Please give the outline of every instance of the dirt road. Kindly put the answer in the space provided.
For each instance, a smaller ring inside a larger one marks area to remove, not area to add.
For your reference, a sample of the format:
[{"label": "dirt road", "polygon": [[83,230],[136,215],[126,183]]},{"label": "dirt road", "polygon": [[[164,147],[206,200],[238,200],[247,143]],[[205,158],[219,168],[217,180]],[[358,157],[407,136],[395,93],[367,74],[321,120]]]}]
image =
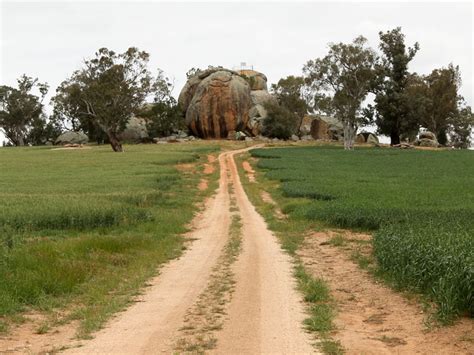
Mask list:
[{"label": "dirt road", "polygon": [[234,266],[235,288],[231,301],[226,307],[227,315],[222,328],[216,335],[216,346],[211,352],[220,354],[293,353],[314,353],[309,335],[302,329],[303,307],[300,296],[295,289],[295,282],[291,274],[292,266],[289,257],[283,253],[275,237],[268,229],[263,219],[256,211],[244,191],[239,178],[233,156],[242,151],[225,152],[219,156],[220,174],[219,187],[215,196],[207,202],[205,209],[195,220],[194,227],[189,237],[195,240],[181,258],[171,262],[161,270],[160,275],[151,281],[151,286],[141,300],[114,319],[90,341],[84,343],[82,347],[71,349],[67,353],[134,354],[171,353],[175,350],[176,340],[183,325],[186,312],[195,304],[208,283],[211,272],[219,257],[228,238],[230,221],[230,186],[242,221],[242,252]]}]

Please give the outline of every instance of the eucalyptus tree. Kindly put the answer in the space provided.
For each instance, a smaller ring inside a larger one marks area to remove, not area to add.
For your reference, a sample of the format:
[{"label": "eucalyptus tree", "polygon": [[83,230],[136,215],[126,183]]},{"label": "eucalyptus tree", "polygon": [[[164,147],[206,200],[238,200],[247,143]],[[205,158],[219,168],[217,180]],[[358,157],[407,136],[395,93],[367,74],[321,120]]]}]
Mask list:
[{"label": "eucalyptus tree", "polygon": [[405,42],[405,37],[399,26],[391,31],[384,32],[379,32],[380,43],[379,47],[382,52],[381,60],[376,65],[377,74],[374,87],[375,97],[375,106],[370,108],[372,114],[374,114],[379,133],[389,136],[391,141],[391,145],[395,145],[400,143],[400,137],[402,134],[409,135],[413,130],[417,128],[418,123],[411,114],[411,98],[407,91],[407,87],[410,75],[408,71],[408,64],[412,60],[419,49],[418,43],[415,43],[413,47],[406,47]]},{"label": "eucalyptus tree", "polygon": [[[34,79],[23,74],[17,81],[19,87],[15,88],[8,86],[0,86],[0,126],[6,137],[10,140],[13,145],[21,146],[28,143],[28,137],[34,126],[37,126],[40,121],[43,122],[43,100],[48,91],[48,85],[45,83],[40,83],[37,78]],[[34,92],[35,88],[37,91],[36,95]]]},{"label": "eucalyptus tree", "polygon": [[117,53],[106,48],[99,49],[93,58],[85,61],[83,67],[73,73],[71,77],[62,83],[57,89],[57,94],[53,99],[56,115],[60,116],[73,122],[79,122],[84,125],[91,124],[101,129],[106,135],[112,147],[115,152],[122,152],[123,148],[118,136],[125,128],[130,118],[141,110],[146,100],[158,87],[158,80],[153,77],[147,67],[149,60],[149,54],[134,47],[131,47],[123,53]]},{"label": "eucalyptus tree", "polygon": [[303,70],[305,80],[312,97],[312,103],[313,109],[333,115],[342,122],[344,129],[344,148],[352,151],[358,127],[367,123],[367,118],[364,112],[362,105],[371,89],[375,74],[374,69],[376,54],[367,44],[367,40],[360,35],[351,43],[347,44],[341,43],[329,45],[329,52],[325,57],[308,61]]},{"label": "eucalyptus tree", "polygon": [[280,105],[284,107],[298,118],[298,132],[302,122],[304,117],[308,112],[310,108],[308,104],[307,92],[306,91],[305,79],[301,76],[295,76],[291,75],[280,79],[277,84],[272,84],[271,88],[271,92],[275,97]]}]

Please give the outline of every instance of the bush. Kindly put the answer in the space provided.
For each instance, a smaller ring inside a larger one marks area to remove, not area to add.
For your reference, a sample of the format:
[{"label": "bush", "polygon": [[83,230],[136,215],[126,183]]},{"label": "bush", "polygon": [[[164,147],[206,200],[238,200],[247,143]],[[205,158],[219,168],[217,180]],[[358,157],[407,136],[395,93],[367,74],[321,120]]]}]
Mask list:
[{"label": "bush", "polygon": [[263,105],[267,111],[268,116],[264,120],[263,125],[263,129],[262,133],[263,135],[271,138],[286,139],[290,138],[292,134],[296,132],[297,127],[298,119],[297,115],[291,112],[286,108],[275,103],[271,102],[268,102]]},{"label": "bush", "polygon": [[168,100],[154,103],[151,107],[143,111],[140,116],[148,119],[147,127],[150,137],[160,137],[169,136],[179,130],[186,130],[184,118],[181,111],[173,97]]}]

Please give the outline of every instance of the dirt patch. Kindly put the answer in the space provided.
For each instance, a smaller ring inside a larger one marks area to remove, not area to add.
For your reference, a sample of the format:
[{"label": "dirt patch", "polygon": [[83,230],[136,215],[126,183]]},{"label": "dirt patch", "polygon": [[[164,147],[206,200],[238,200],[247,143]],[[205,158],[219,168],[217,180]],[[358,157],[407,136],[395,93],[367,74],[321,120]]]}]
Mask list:
[{"label": "dirt patch", "polygon": [[179,171],[186,172],[187,172],[191,171],[195,169],[195,164],[189,163],[184,163],[180,164],[177,164],[176,167]]},{"label": "dirt patch", "polygon": [[243,161],[242,164],[243,168],[246,173],[249,182],[255,183],[256,181],[255,176],[255,172],[252,167],[248,161]]},{"label": "dirt patch", "polygon": [[216,162],[217,160],[216,156],[214,155],[208,155],[207,158],[208,158],[208,162],[211,163],[211,164]]},{"label": "dirt patch", "polygon": [[201,191],[207,190],[208,186],[208,180],[206,179],[201,179],[198,185],[198,189]]},{"label": "dirt patch", "polygon": [[204,166],[204,174],[209,175],[213,173],[214,173],[215,170],[214,165],[209,164],[205,163]]},{"label": "dirt patch", "polygon": [[328,283],[337,305],[338,312],[335,322],[337,328],[332,337],[340,341],[347,354],[391,354],[395,353],[406,354],[473,354],[474,347],[472,337],[474,322],[470,319],[462,319],[453,326],[440,328],[428,329],[426,321],[428,316],[416,300],[411,301],[378,282],[368,272],[363,270],[353,261],[355,255],[366,256],[371,252],[370,236],[339,231],[315,233],[307,237],[304,248],[299,253],[307,269],[316,277],[325,279]]},{"label": "dirt patch", "polygon": [[199,353],[204,353],[204,351],[214,348],[216,344],[216,339],[215,335],[222,327],[226,313],[226,309],[235,288],[235,277],[232,267],[240,251],[241,238],[240,235],[240,224],[237,212],[233,215],[229,239],[224,250],[212,272],[207,288],[200,296],[196,304],[187,312],[184,322],[185,324],[181,330],[182,337],[177,341],[175,350],[180,353],[186,352]]},{"label": "dirt patch", "polygon": [[51,320],[44,315],[40,314],[31,314],[25,316],[25,322],[17,327],[13,327],[8,335],[0,336],[0,354],[6,353],[19,354],[40,354],[47,353],[59,350],[67,345],[69,347],[77,345],[78,341],[74,339],[77,331],[78,323],[76,320],[63,325],[52,328],[49,327]]},{"label": "dirt patch", "polygon": [[66,147],[54,148],[50,149],[53,150],[78,150],[91,149],[91,147],[89,146],[80,146],[68,147],[64,146]]},{"label": "dirt patch", "polygon": [[279,219],[284,219],[288,217],[281,211],[281,210],[273,199],[271,195],[266,191],[261,191],[261,197],[264,202],[273,206],[274,206],[274,210],[275,216]]}]

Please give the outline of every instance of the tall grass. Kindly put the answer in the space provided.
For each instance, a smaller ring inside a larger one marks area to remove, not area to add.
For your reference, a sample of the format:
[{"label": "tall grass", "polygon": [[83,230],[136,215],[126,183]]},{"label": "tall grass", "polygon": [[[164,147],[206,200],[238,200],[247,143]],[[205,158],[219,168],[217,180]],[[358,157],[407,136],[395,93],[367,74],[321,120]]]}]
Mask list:
[{"label": "tall grass", "polygon": [[438,306],[438,317],[445,322],[462,313],[474,314],[474,153],[467,151],[401,151],[385,149],[362,149],[347,153],[341,149],[318,147],[263,149],[252,151],[253,156],[261,158],[257,166],[267,171],[266,176],[281,182],[282,193],[286,196],[295,198],[295,203],[284,206],[284,211],[296,218],[321,221],[331,226],[374,231],[374,251],[380,270],[398,286],[421,292],[432,298]]},{"label": "tall grass", "polygon": [[143,282],[154,274],[159,264],[179,254],[183,243],[179,235],[186,231],[186,225],[193,216],[195,203],[201,194],[195,187],[200,178],[198,172],[181,173],[173,166],[178,163],[195,161],[216,149],[198,143],[194,145],[180,145],[158,146],[154,145],[128,146],[124,154],[113,153],[106,147],[95,147],[91,149],[63,151],[40,148],[22,148],[0,149],[0,323],[4,329],[8,318],[27,310],[49,310],[72,303],[76,304],[70,316],[83,320],[82,333],[86,334],[100,325],[108,315],[124,306],[130,297]]}]

